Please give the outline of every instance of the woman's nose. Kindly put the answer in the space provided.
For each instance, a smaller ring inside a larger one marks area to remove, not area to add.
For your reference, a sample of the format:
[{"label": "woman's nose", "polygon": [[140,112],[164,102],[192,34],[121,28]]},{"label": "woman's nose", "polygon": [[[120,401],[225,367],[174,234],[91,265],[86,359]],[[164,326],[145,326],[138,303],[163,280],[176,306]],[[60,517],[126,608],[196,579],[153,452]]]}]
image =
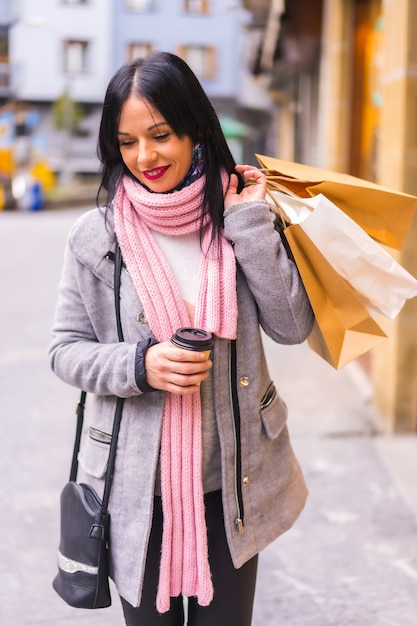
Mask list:
[{"label": "woman's nose", "polygon": [[138,148],[137,159],[138,164],[143,166],[147,166],[155,161],[156,153],[152,146],[147,142],[139,142]]}]

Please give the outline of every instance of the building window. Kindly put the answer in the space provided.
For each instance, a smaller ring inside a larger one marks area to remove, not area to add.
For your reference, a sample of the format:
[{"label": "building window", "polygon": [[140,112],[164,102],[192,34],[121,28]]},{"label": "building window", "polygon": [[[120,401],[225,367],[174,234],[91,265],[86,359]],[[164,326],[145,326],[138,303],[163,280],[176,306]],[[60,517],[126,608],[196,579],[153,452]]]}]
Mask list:
[{"label": "building window", "polygon": [[0,62],[5,62],[9,60],[9,41],[8,32],[6,28],[1,26],[0,27]]},{"label": "building window", "polygon": [[137,43],[133,42],[126,45],[126,61],[128,62],[140,57],[142,58],[148,55],[154,48],[153,44],[147,43]]},{"label": "building window", "polygon": [[64,42],[64,71],[68,74],[75,74],[86,73],[88,70],[88,63],[89,43],[85,41],[68,40]]},{"label": "building window", "polygon": [[139,12],[150,12],[156,9],[156,0],[125,0],[125,5],[127,9]]},{"label": "building window", "polygon": [[186,13],[199,14],[205,14],[209,13],[210,9],[210,4],[209,0],[184,0],[184,9]]},{"label": "building window", "polygon": [[[10,86],[11,77],[10,72],[10,68],[9,64],[4,63],[0,62],[0,90],[4,89],[8,89]],[[0,140],[1,138],[1,132],[0,134]]]},{"label": "building window", "polygon": [[214,48],[210,46],[180,46],[179,51],[179,56],[185,60],[199,79],[213,79],[216,75],[216,52]]}]

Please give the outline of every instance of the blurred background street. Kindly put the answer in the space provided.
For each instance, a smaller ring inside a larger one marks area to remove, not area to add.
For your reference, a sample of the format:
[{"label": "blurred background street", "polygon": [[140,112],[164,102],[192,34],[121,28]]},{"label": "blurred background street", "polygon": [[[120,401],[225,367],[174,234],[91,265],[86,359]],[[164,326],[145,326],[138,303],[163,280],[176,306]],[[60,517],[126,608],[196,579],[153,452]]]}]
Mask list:
[{"label": "blurred background street", "polygon": [[[372,390],[355,364],[336,372],[305,345],[288,347],[266,343],[272,374],[288,404],[293,443],[305,473],[310,492],[307,507],[294,527],[261,554],[253,625],[262,626],[415,626],[417,611],[417,494],[416,490],[417,446],[414,435],[383,435],[372,400]],[[72,609],[62,602],[50,587],[56,568],[59,516],[59,493],[68,476],[75,421],[76,390],[60,382],[49,369],[47,351],[66,236],[82,208],[70,210],[0,213],[0,283],[2,287],[0,339],[0,417],[2,433],[0,500],[0,624],[7,626],[63,626],[72,624],[123,626],[117,595],[110,610],[87,611]]]}]

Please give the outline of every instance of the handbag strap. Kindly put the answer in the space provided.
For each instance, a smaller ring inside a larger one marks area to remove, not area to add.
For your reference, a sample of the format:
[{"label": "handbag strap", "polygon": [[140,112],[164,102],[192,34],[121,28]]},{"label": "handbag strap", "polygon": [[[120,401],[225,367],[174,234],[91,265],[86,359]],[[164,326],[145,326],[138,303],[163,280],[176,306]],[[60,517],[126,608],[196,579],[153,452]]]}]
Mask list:
[{"label": "handbag strap", "polygon": [[[117,400],[113,425],[111,442],[109,452],[108,468],[107,469],[104,490],[101,510],[102,514],[106,513],[107,509],[114,472],[117,444],[124,401],[124,398],[117,397]],[[87,395],[85,391],[81,391],[80,398],[76,409],[77,423],[70,474],[70,481],[75,481],[77,477],[78,467],[78,455],[80,447],[84,417],[85,404]],[[124,341],[123,333],[121,324],[120,305],[120,287],[121,279],[122,259],[121,250],[116,240],[116,249],[114,267],[114,295],[116,322],[118,337],[120,342]]]},{"label": "handbag strap", "polygon": [[[103,497],[101,511],[102,515],[106,513],[110,496],[110,492],[113,479],[117,445],[119,432],[124,401],[124,398],[117,397],[117,400],[113,424],[111,444],[110,445],[108,464],[105,481]],[[122,256],[120,247],[116,239],[116,247],[114,273],[114,295],[115,301],[116,323],[119,342],[124,342],[123,332],[121,324],[120,305],[120,288],[122,265]]]},{"label": "handbag strap", "polygon": [[69,481],[75,481],[77,477],[78,465],[78,454],[80,446],[81,440],[83,423],[84,419],[84,412],[86,399],[86,395],[87,395],[85,391],[81,391],[81,395],[76,407],[77,422],[76,427],[76,432],[73,450],[72,460]]}]

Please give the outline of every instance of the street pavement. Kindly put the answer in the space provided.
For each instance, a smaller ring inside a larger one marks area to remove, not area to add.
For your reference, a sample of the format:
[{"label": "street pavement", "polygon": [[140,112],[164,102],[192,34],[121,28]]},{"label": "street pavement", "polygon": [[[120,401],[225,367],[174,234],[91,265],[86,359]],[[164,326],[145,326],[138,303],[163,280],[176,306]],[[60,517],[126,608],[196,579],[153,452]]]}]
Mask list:
[{"label": "street pavement", "polygon": [[[380,420],[372,402],[372,391],[355,363],[336,372],[306,346],[278,346],[265,339],[272,375],[289,407],[289,426],[296,453],[303,468],[310,493],[307,506],[293,528],[261,553],[253,626],[417,626],[417,486],[417,436],[392,436],[383,434]],[[47,353],[65,242],[69,228],[83,209],[31,212],[0,212],[0,321],[0,410],[1,438],[0,469],[0,626],[124,626],[118,598],[113,592],[114,604],[109,609],[87,611],[69,608],[56,595],[50,586],[56,570],[55,558],[59,532],[59,493],[68,477],[75,422],[74,410],[79,392],[60,382],[50,371]]]}]

